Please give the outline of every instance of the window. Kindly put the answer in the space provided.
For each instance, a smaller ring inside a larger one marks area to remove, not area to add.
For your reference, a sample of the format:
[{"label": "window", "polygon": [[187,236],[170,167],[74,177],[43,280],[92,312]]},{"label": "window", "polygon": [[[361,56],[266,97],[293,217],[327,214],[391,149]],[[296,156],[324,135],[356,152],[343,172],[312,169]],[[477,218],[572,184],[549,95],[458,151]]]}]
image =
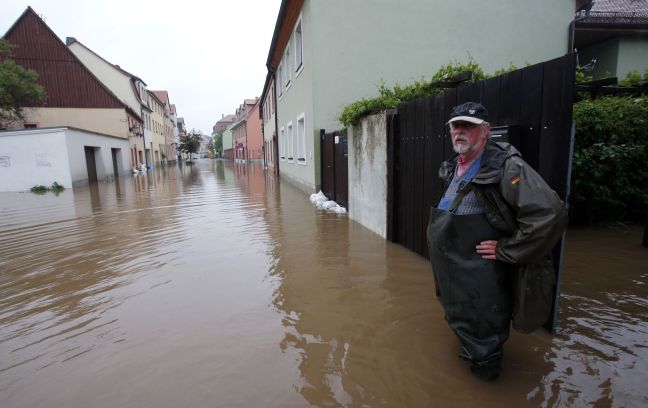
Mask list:
[{"label": "window", "polygon": [[279,139],[280,157],[283,161],[284,160],[286,156],[286,145],[284,129],[283,126],[280,130]]},{"label": "window", "polygon": [[285,74],[284,83],[287,90],[290,86],[291,80],[290,55],[290,41],[289,41],[286,48],[284,60],[284,76]]},{"label": "window", "polygon": [[297,159],[300,164],[306,164],[306,148],[305,143],[306,145],[305,130],[305,114],[303,113],[298,116],[297,127]]},{"label": "window", "polygon": [[283,93],[283,76],[282,71],[283,73],[283,68],[281,64],[280,64],[277,71],[277,77],[279,93],[279,97],[281,97]]},{"label": "window", "polygon": [[301,16],[297,24],[294,32],[295,42],[295,72],[300,73],[303,65],[303,46],[302,25],[302,21]]},{"label": "window", "polygon": [[292,122],[288,122],[287,127],[287,149],[286,153],[287,155],[287,159],[292,161],[294,157],[294,146],[293,129]]},{"label": "window", "polygon": [[276,97],[275,88],[273,85],[272,89],[271,106],[272,107],[271,112],[273,114],[275,113],[275,109],[274,102]]}]

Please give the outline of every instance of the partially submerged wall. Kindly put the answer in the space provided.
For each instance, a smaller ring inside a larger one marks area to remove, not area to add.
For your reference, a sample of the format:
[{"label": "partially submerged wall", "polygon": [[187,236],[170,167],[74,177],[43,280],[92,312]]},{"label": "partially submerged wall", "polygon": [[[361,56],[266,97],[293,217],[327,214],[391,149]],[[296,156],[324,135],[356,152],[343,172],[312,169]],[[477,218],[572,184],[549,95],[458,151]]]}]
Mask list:
[{"label": "partially submerged wall", "polygon": [[26,191],[36,185],[50,186],[54,181],[67,188],[72,187],[72,181],[69,167],[68,154],[65,141],[65,129],[60,127],[55,129],[31,130],[0,132],[0,192],[17,191]]},{"label": "partially submerged wall", "polygon": [[349,217],[386,239],[387,227],[387,125],[388,111],[364,117],[358,125],[348,129],[348,147]]},{"label": "partially submerged wall", "polygon": [[54,181],[66,188],[71,188],[74,184],[88,182],[88,173],[85,152],[85,146],[93,147],[97,177],[99,181],[110,180],[115,176],[113,162],[113,148],[115,153],[117,172],[123,174],[130,173],[128,140],[71,128],[62,127],[58,128],[29,129],[0,132],[0,191],[26,191],[36,185],[50,186]]}]

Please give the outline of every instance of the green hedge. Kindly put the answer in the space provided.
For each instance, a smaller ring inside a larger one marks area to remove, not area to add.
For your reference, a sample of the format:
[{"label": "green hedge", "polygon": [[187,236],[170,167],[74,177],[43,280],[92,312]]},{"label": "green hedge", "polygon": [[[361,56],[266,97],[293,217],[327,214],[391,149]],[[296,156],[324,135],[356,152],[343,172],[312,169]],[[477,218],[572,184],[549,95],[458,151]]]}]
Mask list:
[{"label": "green hedge", "polygon": [[571,218],[574,223],[591,223],[615,221],[641,221],[648,210],[648,96],[641,97],[608,97],[592,100],[584,100],[574,104],[573,115],[576,125],[576,135],[573,159],[572,186],[570,198]]}]

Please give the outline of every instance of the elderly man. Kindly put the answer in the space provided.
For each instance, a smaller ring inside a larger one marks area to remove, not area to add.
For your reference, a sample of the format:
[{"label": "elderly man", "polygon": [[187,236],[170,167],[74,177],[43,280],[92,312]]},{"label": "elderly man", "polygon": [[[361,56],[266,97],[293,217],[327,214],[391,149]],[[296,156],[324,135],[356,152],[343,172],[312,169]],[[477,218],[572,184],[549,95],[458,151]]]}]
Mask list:
[{"label": "elderly man", "polygon": [[[468,102],[454,107],[448,121],[455,155],[441,166],[439,173],[444,183],[444,192],[436,208],[432,208],[427,234],[430,257],[437,284],[437,291],[449,325],[459,339],[461,345],[460,358],[470,361],[472,373],[480,379],[492,381],[499,376],[501,369],[502,347],[508,336],[512,315],[520,315],[522,331],[529,331],[537,328],[548,319],[555,276],[550,254],[565,228],[567,219],[564,205],[558,196],[532,168],[522,160],[519,153],[511,144],[489,141],[490,126],[486,108],[479,103]],[[536,296],[535,300],[518,299],[527,295]],[[517,292],[520,283],[528,286]],[[546,299],[537,303],[538,297]]]}]

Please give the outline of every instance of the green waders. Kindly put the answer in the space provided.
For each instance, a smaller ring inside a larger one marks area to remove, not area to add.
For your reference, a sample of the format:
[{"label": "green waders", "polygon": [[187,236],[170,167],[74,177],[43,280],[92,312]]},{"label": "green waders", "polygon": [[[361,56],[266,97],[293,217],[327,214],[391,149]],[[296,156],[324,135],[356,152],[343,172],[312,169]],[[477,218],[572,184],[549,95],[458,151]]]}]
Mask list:
[{"label": "green waders", "polygon": [[432,208],[427,233],[428,246],[439,298],[445,312],[445,317],[450,327],[459,338],[461,345],[460,357],[470,361],[476,366],[499,364],[502,354],[502,347],[508,336],[513,303],[509,265],[500,261],[484,260],[476,251],[476,245],[485,240],[497,240],[502,235],[492,227],[483,214],[471,215],[456,215],[449,211]]}]

